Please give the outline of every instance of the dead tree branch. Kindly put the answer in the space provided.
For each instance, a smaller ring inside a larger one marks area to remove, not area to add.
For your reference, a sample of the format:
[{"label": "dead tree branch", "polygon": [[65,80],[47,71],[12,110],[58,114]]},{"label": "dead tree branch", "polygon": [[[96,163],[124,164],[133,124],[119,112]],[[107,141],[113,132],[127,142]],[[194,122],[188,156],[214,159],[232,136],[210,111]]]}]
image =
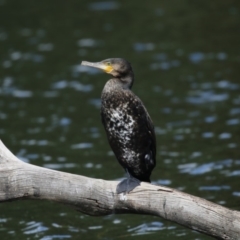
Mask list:
[{"label": "dead tree branch", "polygon": [[9,151],[0,140],[0,201],[3,205],[3,202],[24,199],[30,199],[49,200],[67,204],[88,215],[98,216],[112,214],[129,213],[146,214],[161,217],[179,224],[186,227],[219,239],[240,239],[240,212],[232,210],[197,197],[170,188],[143,183],[128,194],[116,194],[117,181],[107,181],[99,179],[95,179],[48,169],[25,163],[20,160]]}]

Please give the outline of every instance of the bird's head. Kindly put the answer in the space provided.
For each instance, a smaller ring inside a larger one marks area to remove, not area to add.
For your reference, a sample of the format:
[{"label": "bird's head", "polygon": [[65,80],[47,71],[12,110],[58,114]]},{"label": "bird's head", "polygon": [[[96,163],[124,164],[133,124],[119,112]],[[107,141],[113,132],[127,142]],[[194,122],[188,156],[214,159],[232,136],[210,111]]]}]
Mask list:
[{"label": "bird's head", "polygon": [[134,77],[133,73],[132,68],[129,62],[124,59],[120,58],[108,58],[110,59],[103,60],[99,62],[92,62],[82,61],[82,65],[88,66],[96,68],[101,69],[105,72],[112,75],[114,78],[118,78],[124,84],[128,85],[129,89],[132,86]]}]

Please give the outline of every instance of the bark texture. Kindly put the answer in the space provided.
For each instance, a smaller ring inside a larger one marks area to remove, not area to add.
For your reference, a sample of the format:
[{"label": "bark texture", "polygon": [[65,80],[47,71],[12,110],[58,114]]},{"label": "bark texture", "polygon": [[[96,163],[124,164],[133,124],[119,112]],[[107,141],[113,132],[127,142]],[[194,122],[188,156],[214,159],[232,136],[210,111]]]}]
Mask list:
[{"label": "bark texture", "polygon": [[129,194],[116,194],[117,181],[107,181],[99,179],[95,179],[48,169],[36,166],[22,162],[7,149],[0,140],[0,203],[22,199],[30,199],[49,200],[67,204],[86,214],[96,216],[101,216],[111,214],[129,213],[146,214],[161,217],[218,239],[240,239],[240,212],[228,209],[220,205],[215,204],[204,199],[181,192],[177,190],[161,186],[157,186],[146,183],[142,183]]}]

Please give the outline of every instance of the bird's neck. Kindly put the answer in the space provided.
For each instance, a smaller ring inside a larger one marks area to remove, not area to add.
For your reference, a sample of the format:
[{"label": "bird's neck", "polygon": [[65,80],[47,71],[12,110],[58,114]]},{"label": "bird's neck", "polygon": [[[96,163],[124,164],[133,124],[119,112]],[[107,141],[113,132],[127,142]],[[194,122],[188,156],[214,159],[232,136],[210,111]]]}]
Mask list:
[{"label": "bird's neck", "polygon": [[117,91],[131,90],[134,80],[134,76],[132,72],[129,74],[123,75],[115,77],[107,81],[105,85],[102,93],[113,94]]},{"label": "bird's neck", "polygon": [[122,85],[123,89],[131,89],[134,81],[134,75],[132,71],[128,72],[126,75],[122,75],[118,78]]},{"label": "bird's neck", "polygon": [[116,92],[122,92],[120,91],[130,90],[132,85],[130,87],[128,83],[129,82],[124,82],[130,79],[126,79],[122,80],[118,78],[113,78],[109,80],[108,80],[105,85],[103,89],[102,94],[115,95]]}]

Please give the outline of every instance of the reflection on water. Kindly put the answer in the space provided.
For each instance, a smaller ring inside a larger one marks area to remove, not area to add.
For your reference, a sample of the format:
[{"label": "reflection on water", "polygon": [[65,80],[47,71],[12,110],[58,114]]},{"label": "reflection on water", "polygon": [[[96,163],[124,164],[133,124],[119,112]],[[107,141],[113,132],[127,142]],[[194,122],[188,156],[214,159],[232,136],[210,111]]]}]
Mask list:
[{"label": "reflection on water", "polygon": [[[136,78],[133,90],[143,101],[154,121],[158,144],[157,155],[157,166],[152,175],[153,184],[160,184],[179,189],[234,209],[239,209],[239,195],[240,157],[239,150],[240,122],[239,43],[240,39],[239,26],[240,16],[238,6],[221,0],[212,8],[211,4],[184,1],[180,4],[158,2],[150,4],[144,2],[94,1],[65,3],[61,2],[57,5],[44,1],[33,4],[27,0],[23,0],[20,5],[17,1],[0,1],[0,50],[0,138],[23,161],[48,168],[110,180],[122,179],[124,174],[108,145],[99,114],[101,90],[109,76],[96,69],[79,65],[82,60],[97,61],[111,57],[125,57],[132,63]],[[151,239],[159,239],[159,231],[163,238],[174,239],[179,236],[189,239],[209,239],[209,238],[178,226],[152,217],[125,215],[115,215],[102,218],[91,218],[62,206],[53,206],[49,203],[34,201],[2,204],[0,223],[1,239],[53,239],[77,238],[98,239],[132,238],[151,234]]]},{"label": "reflection on water", "polygon": [[204,174],[207,172],[208,172],[216,170],[225,169],[224,173],[226,173],[226,168],[228,167],[232,167],[233,163],[233,160],[229,159],[228,159],[221,161],[211,162],[203,164],[198,165],[197,163],[190,163],[177,165],[181,173],[188,173],[194,175]]},{"label": "reflection on water", "polygon": [[78,91],[80,91],[87,92],[92,91],[93,86],[88,84],[85,85],[80,83],[77,81],[70,81],[63,80],[56,82],[52,85],[52,89],[61,89],[72,88]]},{"label": "reflection on water", "polygon": [[40,232],[46,231],[50,228],[43,226],[44,225],[40,222],[36,222],[35,221],[31,222],[28,222],[26,225],[28,226],[22,229],[24,233],[24,234],[28,235],[29,234],[34,234]]},{"label": "reflection on water", "polygon": [[92,148],[93,146],[93,144],[91,143],[78,143],[80,144],[75,144],[70,147],[73,149],[77,149]]},{"label": "reflection on water", "polygon": [[142,224],[136,227],[128,229],[128,233],[129,231],[131,234],[131,236],[141,235],[146,234],[150,234],[148,233],[159,231],[163,229],[163,224],[160,222],[153,222],[146,224]]},{"label": "reflection on water", "polygon": [[192,63],[197,64],[198,64],[205,60],[214,60],[212,59],[220,60],[222,61],[227,59],[227,54],[223,52],[215,53],[210,52],[212,53],[195,52],[193,52],[189,54],[189,59]]}]

